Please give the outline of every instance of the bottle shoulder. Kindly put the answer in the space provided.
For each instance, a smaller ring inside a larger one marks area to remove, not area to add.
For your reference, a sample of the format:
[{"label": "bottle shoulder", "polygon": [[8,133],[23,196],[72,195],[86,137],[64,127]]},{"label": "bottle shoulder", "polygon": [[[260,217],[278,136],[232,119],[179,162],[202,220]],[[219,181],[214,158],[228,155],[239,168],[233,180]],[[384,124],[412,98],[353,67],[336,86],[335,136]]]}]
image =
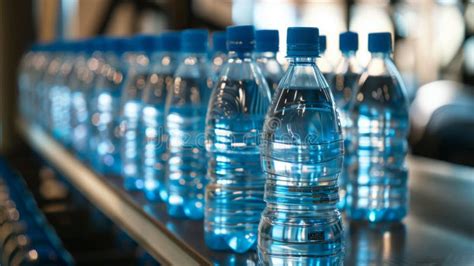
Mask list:
[{"label": "bottle shoulder", "polygon": [[365,70],[363,66],[358,62],[355,56],[351,57],[346,57],[342,56],[336,65],[334,69],[334,73],[337,75],[352,74],[361,75],[364,71]]},{"label": "bottle shoulder", "polygon": [[408,107],[408,100],[406,94],[405,86],[402,78],[395,65],[391,59],[388,58],[383,60],[379,59],[370,61],[366,71],[362,75],[359,82],[359,89],[355,96],[354,102],[353,104],[355,108],[364,107],[375,109],[390,109],[397,110],[403,113],[407,113]]}]

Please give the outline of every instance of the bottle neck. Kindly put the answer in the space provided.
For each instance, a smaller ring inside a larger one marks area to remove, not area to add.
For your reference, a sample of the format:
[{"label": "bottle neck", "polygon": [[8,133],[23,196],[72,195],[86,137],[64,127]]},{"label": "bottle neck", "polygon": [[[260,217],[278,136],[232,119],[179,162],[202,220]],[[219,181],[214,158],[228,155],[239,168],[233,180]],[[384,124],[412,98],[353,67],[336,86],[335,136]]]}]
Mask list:
[{"label": "bottle neck", "polygon": [[255,57],[258,58],[272,59],[276,59],[276,52],[266,51],[262,51],[264,52],[255,52]]},{"label": "bottle neck", "polygon": [[343,52],[342,53],[343,57],[347,58],[351,58],[356,56],[356,51],[345,51]]},{"label": "bottle neck", "polygon": [[310,64],[314,65],[316,62],[317,57],[288,57],[287,59],[290,65],[300,65],[298,64],[306,65]]},{"label": "bottle neck", "polygon": [[244,59],[252,59],[252,51],[229,51],[228,54],[228,58],[231,59],[237,59],[235,58]]},{"label": "bottle neck", "polygon": [[375,52],[371,53],[372,60],[373,59],[388,59],[386,58],[390,59],[391,57],[391,53],[389,52]]}]

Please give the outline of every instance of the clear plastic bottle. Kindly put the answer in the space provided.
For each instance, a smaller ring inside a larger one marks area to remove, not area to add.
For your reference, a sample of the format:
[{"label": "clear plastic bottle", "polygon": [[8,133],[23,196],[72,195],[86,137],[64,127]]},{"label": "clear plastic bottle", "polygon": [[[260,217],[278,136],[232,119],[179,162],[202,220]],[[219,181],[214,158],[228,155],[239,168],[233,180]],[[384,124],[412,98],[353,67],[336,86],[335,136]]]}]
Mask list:
[{"label": "clear plastic bottle", "polygon": [[73,73],[69,82],[69,87],[71,91],[70,119],[71,137],[71,142],[73,150],[80,159],[86,159],[89,154],[89,149],[88,142],[90,133],[88,100],[89,101],[94,80],[94,73],[88,66],[88,61],[92,53],[92,40],[84,40],[79,42],[78,56],[76,58]]},{"label": "clear plastic bottle", "polygon": [[407,185],[408,173],[405,161],[408,147],[406,138],[409,130],[408,109],[408,102],[404,85],[399,73],[391,58],[392,46],[390,33],[370,33],[369,38],[369,50],[373,56],[366,71],[361,77],[359,89],[351,105],[351,116],[354,123],[353,138],[357,159],[351,179],[347,187],[347,215],[354,220],[367,220],[372,222],[401,220],[407,213],[408,203],[408,190]]},{"label": "clear plastic bottle", "polygon": [[159,36],[159,50],[154,52],[151,56],[151,73],[148,78],[143,94],[143,103],[141,128],[140,132],[143,146],[141,147],[142,159],[142,168],[144,179],[144,193],[147,199],[153,202],[161,200],[166,202],[167,198],[167,192],[165,180],[165,157],[166,148],[164,136],[164,127],[165,121],[164,116],[166,99],[168,92],[172,90],[175,72],[179,63],[180,39],[180,32],[167,32]]},{"label": "clear plastic bottle", "polygon": [[319,38],[319,48],[320,54],[318,58],[317,59],[317,64],[319,69],[325,78],[330,88],[332,89],[334,84],[331,83],[334,79],[334,67],[333,65],[327,57],[325,53],[326,52],[327,44],[327,39],[325,35],[320,35]]},{"label": "clear plastic bottle", "polygon": [[168,149],[167,156],[167,180],[168,198],[167,202],[168,212],[170,216],[182,218],[199,219],[203,217],[205,180],[207,161],[204,143],[204,133],[206,112],[212,87],[212,74],[207,59],[208,32],[206,30],[195,29],[183,31],[181,35],[181,48],[182,56],[174,77],[173,89],[168,93],[166,105],[165,125]]},{"label": "clear plastic bottle", "polygon": [[77,54],[77,44],[71,41],[62,41],[62,56],[60,66],[57,74],[53,81],[54,83],[49,91],[50,105],[49,107],[51,119],[51,130],[53,137],[57,138],[62,143],[69,147],[71,138],[70,117],[70,112],[71,94],[69,86],[69,79],[74,73],[73,68]]},{"label": "clear plastic bottle", "polygon": [[284,73],[283,67],[278,61],[276,57],[279,50],[279,35],[278,30],[257,30],[256,33],[256,40],[255,59],[257,64],[260,68],[263,74],[272,93],[275,91]]},{"label": "clear plastic bottle", "polygon": [[119,175],[121,170],[120,153],[119,151],[120,147],[119,115],[122,90],[125,78],[125,70],[121,57],[128,47],[129,40],[122,38],[110,38],[103,39],[103,45],[102,52],[103,62],[94,82],[94,109],[92,113],[93,133],[96,139],[95,154],[96,154],[95,167],[100,173]]},{"label": "clear plastic bottle", "polygon": [[18,97],[19,101],[19,111],[23,119],[30,121],[33,121],[32,116],[35,111],[32,107],[33,89],[33,85],[32,81],[34,73],[34,60],[38,55],[41,47],[37,45],[33,45],[30,50],[25,53],[22,57],[19,65],[17,82],[19,93]]},{"label": "clear plastic bottle", "polygon": [[143,92],[150,73],[150,53],[155,50],[158,45],[158,40],[157,36],[143,35],[133,37],[128,51],[123,56],[126,64],[127,72],[122,91],[120,113],[120,121],[121,142],[120,146],[122,169],[122,173],[124,180],[124,187],[128,190],[142,190],[144,186],[144,181],[141,172],[141,161],[139,148],[141,145],[139,135],[139,129],[140,117],[142,113],[142,106]]},{"label": "clear plastic bottle", "polygon": [[282,261],[286,261],[286,265],[318,265],[322,258],[332,261],[339,259],[343,248],[343,227],[340,213],[336,206],[338,199],[338,180],[341,170],[343,158],[343,137],[334,101],[327,83],[316,65],[318,32],[317,28],[296,27],[287,29],[287,53],[290,63],[289,67],[276,91],[266,117],[262,139],[262,165],[266,174],[265,193],[266,207],[262,214],[259,229],[258,249],[260,261],[264,264],[278,264]]},{"label": "clear plastic bottle", "polygon": [[206,122],[206,148],[209,154],[208,179],[210,183],[206,186],[205,229],[205,242],[210,249],[223,250],[229,249],[241,253],[256,247],[259,219],[264,206],[263,198],[265,177],[260,164],[260,133],[263,126],[264,118],[270,102],[270,91],[261,71],[253,59],[252,54],[255,44],[255,31],[253,26],[234,26],[227,28],[227,36],[228,60],[221,72],[220,77],[211,97]]},{"label": "clear plastic bottle", "polygon": [[42,84],[41,98],[42,112],[44,116],[40,118],[45,129],[50,133],[56,137],[58,137],[58,132],[53,132],[56,128],[55,124],[58,122],[58,115],[59,106],[55,105],[60,98],[59,96],[61,89],[58,89],[58,83],[62,77],[61,68],[65,59],[66,49],[66,43],[63,41],[57,41],[49,46],[49,52],[51,57],[46,72],[43,77]]},{"label": "clear plastic bottle", "polygon": [[215,78],[213,79],[216,80],[219,76],[220,72],[223,66],[227,59],[226,37],[226,33],[222,31],[218,31],[220,32],[214,32],[212,35],[212,45],[211,58],[210,60],[212,68],[213,73]]},{"label": "clear plastic bottle", "polygon": [[358,48],[358,34],[354,32],[346,32],[340,34],[339,41],[339,46],[342,56],[334,71],[334,77],[332,91],[343,130],[344,142],[345,149],[343,169],[340,179],[340,201],[338,205],[339,209],[343,210],[345,205],[346,185],[348,179],[352,169],[350,169],[354,162],[355,158],[350,134],[353,126],[350,116],[349,109],[350,104],[357,90],[358,82],[364,70],[357,60],[356,55]]},{"label": "clear plastic bottle", "polygon": [[28,102],[32,105],[28,107],[30,110],[29,117],[31,121],[34,121],[34,123],[40,124],[40,120],[39,118],[41,110],[41,100],[43,85],[43,79],[45,75],[49,62],[50,58],[48,50],[48,44],[38,44],[32,62],[31,71],[31,75],[27,91],[29,91],[29,98]]}]

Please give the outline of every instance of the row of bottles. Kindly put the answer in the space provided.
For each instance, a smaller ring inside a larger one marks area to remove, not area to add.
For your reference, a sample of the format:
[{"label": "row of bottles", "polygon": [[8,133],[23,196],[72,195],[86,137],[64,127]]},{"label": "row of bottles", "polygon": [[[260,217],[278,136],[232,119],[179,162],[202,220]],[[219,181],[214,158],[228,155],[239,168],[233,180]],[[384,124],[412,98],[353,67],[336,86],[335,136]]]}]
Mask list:
[{"label": "row of bottles", "polygon": [[297,263],[312,256],[330,256],[343,250],[343,231],[339,209],[346,210],[349,218],[373,221],[401,220],[407,213],[407,172],[404,160],[407,150],[408,113],[405,92],[397,70],[391,59],[392,46],[390,33],[369,33],[369,49],[373,57],[367,68],[360,67],[355,56],[358,46],[358,33],[348,32],[340,34],[341,61],[332,69],[324,58],[325,41],[316,28],[294,27],[287,31],[287,56],[289,64],[286,70],[276,59],[279,41],[278,30],[255,31],[254,26],[230,26],[225,33],[213,33],[211,50],[208,46],[208,31],[198,29],[164,33],[157,36],[141,35],[130,38],[98,38],[75,42],[61,42],[36,46],[24,56],[19,78],[21,112],[26,119],[42,126],[100,173],[122,177],[125,189],[142,191],[150,202],[166,202],[169,215],[179,218],[204,219],[205,242],[212,249],[242,252],[259,247],[260,257],[265,263],[277,263],[286,257]]},{"label": "row of bottles", "polygon": [[21,177],[14,173],[7,165],[5,161],[0,160],[0,265],[22,266],[39,265],[54,265],[63,266],[75,265],[71,256],[64,248],[56,233],[44,217],[32,195],[23,181]]}]

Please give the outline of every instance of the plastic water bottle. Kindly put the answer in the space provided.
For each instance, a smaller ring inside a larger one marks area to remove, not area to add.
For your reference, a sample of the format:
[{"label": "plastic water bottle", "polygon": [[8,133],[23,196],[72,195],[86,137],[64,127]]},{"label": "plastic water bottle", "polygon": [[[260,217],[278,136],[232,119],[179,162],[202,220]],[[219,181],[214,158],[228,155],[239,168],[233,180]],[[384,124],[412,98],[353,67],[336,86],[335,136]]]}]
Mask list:
[{"label": "plastic water bottle", "polygon": [[351,172],[351,167],[354,163],[355,158],[350,134],[353,124],[350,117],[349,107],[354,95],[356,94],[359,79],[364,69],[357,60],[356,55],[358,48],[358,34],[354,32],[346,32],[339,35],[339,46],[342,56],[334,71],[334,77],[332,91],[341,123],[343,132],[345,149],[343,169],[340,179],[340,201],[338,206],[340,210],[344,209],[345,203],[346,187],[347,181]]},{"label": "plastic water bottle", "polygon": [[325,35],[320,35],[319,38],[319,48],[320,54],[317,60],[317,63],[318,67],[328,83],[330,88],[334,88],[333,87],[332,81],[334,80],[334,67],[327,57],[327,55],[325,54],[327,46],[327,39]]},{"label": "plastic water bottle", "polygon": [[220,72],[227,58],[226,37],[226,33],[222,31],[218,31],[220,32],[214,32],[212,35],[212,43],[211,62],[212,70],[214,74],[215,79],[216,81],[219,76]]},{"label": "plastic water bottle", "polygon": [[39,118],[41,110],[41,98],[43,87],[43,78],[46,72],[47,66],[48,68],[50,58],[48,50],[47,44],[40,44],[36,46],[34,56],[32,60],[31,73],[27,87],[28,94],[31,97],[28,101],[30,106],[28,107],[30,110],[29,116],[31,120],[37,123],[41,121]]},{"label": "plastic water bottle", "polygon": [[157,49],[159,40],[157,36],[144,35],[134,36],[128,52],[123,55],[127,65],[127,72],[122,93],[122,99],[120,115],[121,123],[121,142],[120,146],[121,150],[121,159],[125,190],[142,190],[144,186],[144,181],[141,172],[141,161],[139,148],[141,145],[139,135],[139,127],[140,117],[142,113],[142,104],[143,92],[150,73],[150,60],[149,56],[151,52]]},{"label": "plastic water bottle", "polygon": [[207,159],[204,144],[204,133],[206,113],[212,86],[212,75],[207,59],[208,32],[205,30],[196,29],[182,31],[181,48],[182,56],[181,61],[175,73],[173,88],[169,92],[166,103],[166,111],[165,124],[168,148],[167,159],[167,178],[168,198],[167,205],[169,215],[180,218],[201,219],[203,216],[205,180]]},{"label": "plastic water bottle", "polygon": [[98,123],[100,120],[99,102],[99,98],[101,90],[97,87],[98,79],[105,74],[102,70],[103,70],[106,63],[105,54],[105,42],[104,37],[97,37],[91,40],[90,51],[90,55],[87,62],[88,67],[92,74],[91,88],[86,87],[83,89],[86,93],[86,100],[88,111],[88,155],[87,157],[94,169],[99,172],[102,172],[102,166],[99,159],[100,156],[97,149],[99,142],[100,131],[99,129],[100,123]]},{"label": "plastic water bottle", "polygon": [[119,127],[119,114],[122,90],[125,78],[125,71],[121,57],[124,51],[127,49],[129,41],[123,38],[108,38],[103,40],[102,54],[103,60],[102,69],[96,77],[94,83],[94,108],[92,114],[92,123],[96,140],[95,153],[97,157],[94,162],[98,171],[104,174],[120,174],[120,169],[121,168],[119,147],[120,142]]},{"label": "plastic water bottle", "polygon": [[141,147],[143,174],[145,182],[143,191],[147,199],[152,202],[160,200],[167,201],[167,192],[165,180],[165,161],[163,157],[166,151],[166,146],[164,140],[164,127],[165,121],[164,116],[166,99],[168,92],[172,90],[174,78],[173,77],[179,63],[180,35],[178,32],[168,32],[160,35],[158,40],[159,44],[156,51],[151,55],[151,71],[144,89],[143,96],[143,106],[141,118],[141,128],[140,132],[143,146]]},{"label": "plastic water bottle", "polygon": [[54,84],[50,89],[50,98],[51,124],[51,129],[54,137],[67,146],[69,146],[71,138],[70,119],[70,112],[71,94],[69,86],[69,81],[74,72],[74,65],[77,54],[77,44],[70,41],[62,43],[62,61],[58,72],[55,79]]},{"label": "plastic water bottle", "polygon": [[266,208],[263,212],[259,227],[258,249],[260,261],[266,265],[279,263],[286,261],[285,265],[318,265],[321,257],[336,261],[343,247],[343,227],[340,213],[336,206],[338,199],[338,178],[340,174],[343,160],[343,142],[342,133],[334,102],[328,85],[315,63],[318,55],[318,28],[295,27],[287,30],[287,53],[290,63],[289,67],[276,91],[266,117],[262,139],[262,165],[266,174],[265,193]]},{"label": "plastic water bottle", "polygon": [[210,182],[206,187],[205,234],[205,242],[209,248],[219,250],[230,249],[240,253],[256,247],[259,219],[264,206],[263,198],[265,178],[261,168],[259,142],[265,114],[270,103],[270,90],[259,68],[253,59],[252,54],[255,44],[255,31],[253,26],[235,26],[227,28],[227,36],[228,60],[221,72],[220,77],[211,97],[206,122],[206,148],[209,154],[208,178]]},{"label": "plastic water bottle", "polygon": [[89,113],[88,103],[94,83],[94,72],[88,67],[88,61],[92,53],[91,44],[91,40],[81,41],[78,43],[79,51],[75,60],[74,71],[69,82],[69,86],[71,93],[70,117],[71,139],[72,148],[79,158],[84,159],[88,157],[89,150],[88,147],[88,142],[90,134]]},{"label": "plastic water bottle", "polygon": [[263,74],[272,93],[275,91],[284,73],[283,67],[277,60],[276,56],[279,50],[279,35],[278,30],[257,30],[256,33],[256,42],[255,57],[257,64],[260,68]]},{"label": "plastic water bottle", "polygon": [[351,109],[351,116],[354,123],[353,139],[357,156],[354,175],[352,176],[347,188],[347,214],[352,219],[368,220],[372,222],[401,220],[407,213],[408,196],[407,181],[407,170],[405,162],[407,151],[407,136],[409,128],[408,111],[408,103],[405,88],[399,73],[391,58],[392,46],[390,33],[371,33],[369,37],[369,50],[373,56],[366,71],[361,78],[360,87],[354,98]]},{"label": "plastic water bottle", "polygon": [[63,62],[64,58],[64,46],[63,42],[55,42],[48,48],[51,57],[42,82],[41,101],[41,109],[44,116],[40,118],[44,127],[48,132],[52,133],[55,116],[56,114],[53,115],[54,111],[52,110],[53,106],[53,103],[56,99],[57,91],[54,87],[56,86],[57,80],[60,75],[61,66]]},{"label": "plastic water bottle", "polygon": [[19,66],[19,72],[17,82],[18,87],[19,91],[19,109],[21,116],[25,119],[29,121],[33,121],[32,116],[35,111],[32,107],[33,92],[33,84],[34,62],[39,53],[40,47],[37,45],[33,45],[30,50],[25,53],[22,57]]}]

